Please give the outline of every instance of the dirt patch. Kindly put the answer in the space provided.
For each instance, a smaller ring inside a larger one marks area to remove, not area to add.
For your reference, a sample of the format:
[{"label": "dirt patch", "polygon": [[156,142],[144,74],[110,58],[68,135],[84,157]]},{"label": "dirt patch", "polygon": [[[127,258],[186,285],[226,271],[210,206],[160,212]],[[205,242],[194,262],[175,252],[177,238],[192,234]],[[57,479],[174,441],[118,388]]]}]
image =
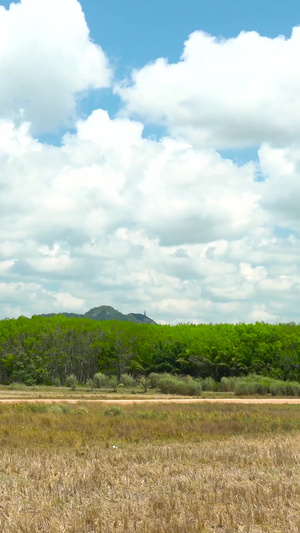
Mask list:
[{"label": "dirt patch", "polygon": [[203,403],[244,404],[300,404],[300,398],[265,398],[261,399],[255,398],[215,398],[217,399],[209,398],[191,398],[161,399],[91,399],[67,399],[61,398],[57,399],[46,399],[36,398],[38,399],[10,398],[5,399],[1,398],[0,403],[8,404],[31,403],[51,404],[56,403],[75,404],[79,403],[104,404],[127,405],[152,403],[175,404],[190,404],[195,403],[199,404]]}]

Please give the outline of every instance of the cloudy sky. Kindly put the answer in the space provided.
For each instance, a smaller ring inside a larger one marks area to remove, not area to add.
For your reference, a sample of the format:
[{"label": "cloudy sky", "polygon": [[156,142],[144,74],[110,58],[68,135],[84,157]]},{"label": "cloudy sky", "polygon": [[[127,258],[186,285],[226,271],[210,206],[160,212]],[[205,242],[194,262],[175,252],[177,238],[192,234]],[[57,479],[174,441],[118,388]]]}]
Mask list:
[{"label": "cloudy sky", "polygon": [[300,26],[299,3],[295,0],[176,0],[81,0],[24,0],[14,3],[1,0],[0,5],[0,318],[64,311],[83,312],[98,305],[111,305],[122,312],[145,312],[160,323],[195,322],[300,322],[300,131]]}]

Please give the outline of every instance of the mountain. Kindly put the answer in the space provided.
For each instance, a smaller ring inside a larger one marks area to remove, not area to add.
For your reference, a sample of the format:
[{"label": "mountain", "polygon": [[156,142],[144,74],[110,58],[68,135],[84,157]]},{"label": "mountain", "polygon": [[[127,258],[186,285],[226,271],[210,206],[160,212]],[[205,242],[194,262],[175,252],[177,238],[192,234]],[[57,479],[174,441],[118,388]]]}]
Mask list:
[{"label": "mountain", "polygon": [[96,307],[88,311],[84,314],[68,313],[69,312],[56,313],[42,314],[38,316],[51,317],[61,314],[68,318],[87,318],[98,321],[109,320],[124,321],[136,323],[152,324],[156,325],[156,322],[144,314],[136,313],[130,313],[125,315],[120,312],[112,307],[103,305],[104,306]]}]

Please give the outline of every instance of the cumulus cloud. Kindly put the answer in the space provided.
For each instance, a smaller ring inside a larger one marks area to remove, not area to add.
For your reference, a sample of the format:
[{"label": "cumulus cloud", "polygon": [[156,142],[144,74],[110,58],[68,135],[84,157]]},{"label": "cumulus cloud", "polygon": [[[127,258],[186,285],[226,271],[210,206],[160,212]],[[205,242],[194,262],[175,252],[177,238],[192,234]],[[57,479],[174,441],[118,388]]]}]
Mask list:
[{"label": "cumulus cloud", "polygon": [[13,117],[16,122],[26,120],[31,122],[34,134],[53,131],[63,126],[70,125],[74,122],[77,100],[86,90],[110,86],[111,74],[107,59],[101,47],[91,41],[89,37],[89,31],[80,4],[75,0],[21,0],[18,4],[12,3],[8,11],[0,5],[0,117],[9,119]]},{"label": "cumulus cloud", "polygon": [[[118,87],[126,108],[113,120],[105,110],[96,109],[84,121],[77,118],[74,130],[66,131],[59,146],[42,143],[35,138],[35,132],[59,127],[74,116],[76,101],[82,91],[109,85],[111,75],[108,62],[100,47],[91,42],[83,13],[76,0],[23,0],[7,9],[0,8],[0,145],[0,317],[62,311],[82,312],[101,304],[112,305],[124,312],[143,312],[163,323],[192,322],[299,321],[298,303],[300,294],[300,222],[298,205],[300,168],[298,94],[299,74],[295,66],[299,29],[294,29],[291,39],[268,39],[253,33],[242,33],[236,39],[222,40],[197,32],[189,36],[181,62],[171,65],[161,59],[133,73],[131,85]],[[219,154],[218,147],[259,144],[258,160],[243,164]],[[143,121],[132,119],[133,114],[156,124],[165,124],[167,133],[161,139],[145,138]]]},{"label": "cumulus cloud", "polygon": [[300,107],[299,103],[300,75],[298,67],[298,60],[300,37],[300,27],[295,27],[289,40],[281,36],[274,39],[262,36],[255,32],[241,32],[237,37],[228,39],[217,38],[200,31],[193,32],[185,43],[184,51],[179,62],[170,64],[165,58],[160,58],[140,69],[134,70],[129,81],[116,86],[115,90],[123,98],[126,113],[132,116],[142,117],[146,122],[164,124],[171,135],[187,140],[198,146],[204,146],[216,148],[241,147],[269,142],[277,145],[300,141]]},{"label": "cumulus cloud", "polygon": [[[93,306],[104,304],[113,305],[125,312],[146,310],[149,315],[163,322],[189,321],[194,322],[293,319],[300,288],[297,263],[300,259],[299,242],[294,231],[292,238],[277,236],[271,191],[280,174],[280,165],[272,166],[272,147],[263,146],[260,153],[261,171],[266,177],[266,181],[256,181],[257,166],[252,163],[239,165],[210,149],[198,149],[185,142],[166,137],[158,141],[143,138],[141,123],[124,118],[111,119],[105,110],[96,110],[85,120],[78,121],[76,132],[66,134],[60,147],[45,145],[33,138],[26,123],[18,127],[7,121],[0,122],[0,136],[3,140],[0,150],[0,271],[3,282],[0,288],[0,310],[1,316],[63,310],[83,312]],[[285,193],[293,198],[297,167],[293,164]],[[293,150],[282,161],[296,159]],[[295,229],[296,222],[291,219],[291,228]]]},{"label": "cumulus cloud", "polygon": [[260,165],[265,179],[264,186],[263,203],[264,207],[272,213],[273,221],[278,226],[286,230],[286,234],[292,236],[294,230],[298,235],[300,231],[300,215],[299,206],[300,184],[300,150],[299,146],[283,146],[279,148],[264,143],[259,150]]},{"label": "cumulus cloud", "polygon": [[1,314],[8,318],[16,317],[22,315],[29,316],[35,313],[49,313],[49,307],[55,312],[60,312],[62,308],[75,310],[80,313],[83,308],[83,300],[74,296],[57,291],[46,290],[43,286],[37,283],[23,282],[0,282],[0,289]]}]

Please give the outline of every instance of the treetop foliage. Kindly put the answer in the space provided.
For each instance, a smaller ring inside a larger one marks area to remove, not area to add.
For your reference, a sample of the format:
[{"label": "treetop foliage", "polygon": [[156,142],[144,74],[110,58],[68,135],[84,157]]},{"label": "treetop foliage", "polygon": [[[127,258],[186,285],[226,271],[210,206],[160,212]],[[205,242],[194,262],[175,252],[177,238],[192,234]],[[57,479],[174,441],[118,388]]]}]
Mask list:
[{"label": "treetop foliage", "polygon": [[52,384],[58,381],[65,383],[67,376],[74,375],[79,383],[87,383],[98,371],[115,377],[120,381],[122,375],[128,373],[136,377],[147,376],[152,372],[178,374],[204,378],[211,377],[219,382],[224,377],[241,376],[253,373],[269,376],[275,379],[292,380],[300,381],[300,327],[294,323],[271,325],[265,323],[247,324],[214,324],[204,325],[180,324],[176,326],[145,324],[139,324],[109,320],[99,322],[88,318],[75,318],[58,315],[51,317],[35,316],[30,319],[23,317],[16,319],[7,319],[0,321],[0,380],[3,384],[18,381],[30,384]]}]

